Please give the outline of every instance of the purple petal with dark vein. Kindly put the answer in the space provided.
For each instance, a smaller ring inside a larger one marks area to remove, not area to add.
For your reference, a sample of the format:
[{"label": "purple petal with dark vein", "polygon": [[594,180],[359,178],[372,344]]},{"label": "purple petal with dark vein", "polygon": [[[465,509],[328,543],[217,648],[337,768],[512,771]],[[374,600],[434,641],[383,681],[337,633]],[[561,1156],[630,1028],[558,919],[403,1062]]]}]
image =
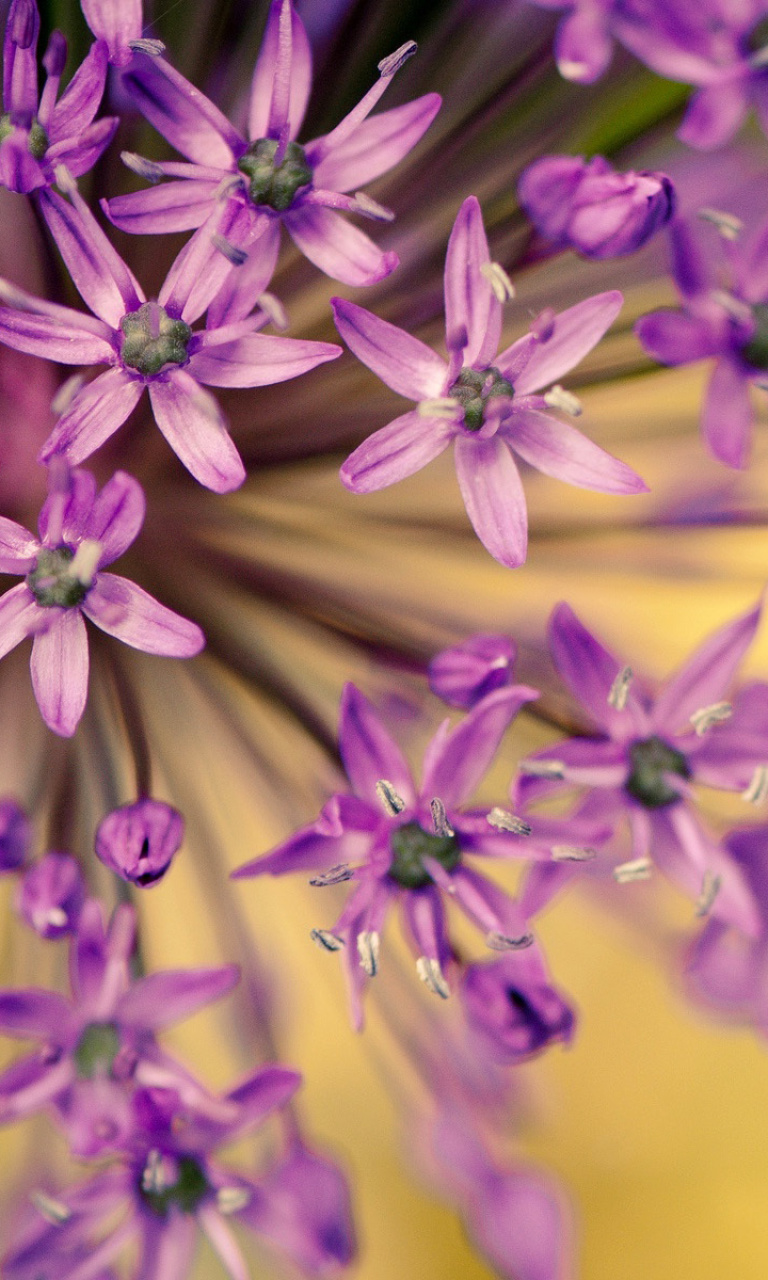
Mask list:
[{"label": "purple petal with dark vein", "polygon": [[749,453],[754,416],[750,396],[750,384],[741,361],[736,358],[723,357],[716,364],[706,391],[702,409],[701,426],[704,439],[712,454],[721,462],[736,469],[745,469],[749,460]]},{"label": "purple petal with dark vein", "polygon": [[222,415],[215,399],[184,370],[180,369],[150,383],[149,390],[156,423],[168,442],[183,464],[202,485],[218,493],[229,492],[239,487],[245,478],[245,470],[239,454],[226,429]]},{"label": "purple petal with dark vein", "polygon": [[120,471],[115,473],[100,492],[87,518],[82,537],[101,542],[102,549],[98,564],[100,568],[117,559],[135,540],[143,524],[146,508],[145,496],[141,485],[127,473]]},{"label": "purple petal with dark vein", "polygon": [[448,243],[444,274],[446,332],[449,348],[454,347],[454,335],[463,331],[468,335],[463,357],[464,366],[488,367],[496,354],[501,331],[502,305],[494,294],[490,281],[481,271],[491,260],[479,202],[476,197],[470,196],[463,203],[455,220]]},{"label": "purple petal with dark vein", "polygon": [[719,629],[707,639],[677,673],[666,683],[657,700],[653,715],[655,727],[661,732],[674,732],[687,727],[690,716],[703,707],[709,706],[723,699],[727,695],[740,664],[752,643],[760,623],[762,602]]},{"label": "purple petal with dark vein", "polygon": [[[419,141],[436,116],[441,104],[440,95],[430,93],[413,101],[383,112],[364,121],[343,141],[324,156],[316,167],[313,180],[315,186],[339,192],[345,192],[362,187],[399,163]],[[306,148],[311,163],[312,149],[311,144]]]},{"label": "purple petal with dark vein", "polygon": [[102,208],[115,226],[133,234],[150,233],[169,233],[197,228],[208,218],[214,206],[216,192],[220,184],[210,181],[192,179],[167,182],[143,191],[116,197],[103,203]]},{"label": "purple petal with dark vein", "polygon": [[136,584],[118,575],[99,573],[81,607],[86,616],[102,630],[138,650],[163,656],[187,658],[194,656],[204,647],[205,639],[200,627],[161,604]]},{"label": "purple petal with dark vein", "polygon": [[158,296],[158,302],[174,316],[180,316],[190,325],[202,314],[234,268],[229,258],[217,247],[216,238],[220,237],[239,250],[245,250],[252,240],[258,220],[252,209],[235,200],[228,200],[223,206],[216,204],[205,223],[198,229],[178,254],[168,273]]},{"label": "purple petal with dark vein", "polygon": [[561,21],[555,36],[554,52],[559,71],[565,79],[581,84],[592,84],[602,75],[611,61],[613,45],[605,15],[600,6],[578,5]]},{"label": "purple petal with dark vein", "polygon": [[445,361],[434,351],[412,335],[355,304],[339,298],[333,298],[331,302],[338,331],[353,353],[384,382],[400,395],[416,402],[439,397],[444,391],[448,371]]},{"label": "purple petal with dark vein", "polygon": [[64,164],[75,179],[89,172],[111,141],[119,124],[119,117],[106,117],[89,126],[75,137],[63,139],[50,147],[46,155],[47,162],[54,168]]},{"label": "purple petal with dark vein", "polygon": [[267,289],[274,273],[280,245],[280,219],[263,216],[260,232],[251,249],[245,264],[230,272],[208,309],[206,324],[209,329],[217,328],[244,318],[250,314],[262,293]]},{"label": "purple petal with dark vein", "polygon": [[718,263],[715,255],[705,246],[701,227],[694,228],[682,220],[673,220],[668,230],[671,258],[671,269],[676,284],[683,298],[689,299],[716,287]]},{"label": "purple petal with dark vein", "polygon": [[27,529],[6,517],[0,516],[0,573],[25,573],[33,566],[40,549],[40,543]]},{"label": "purple petal with dark vein", "polygon": [[268,335],[254,334],[226,344],[206,346],[204,334],[199,349],[190,360],[188,368],[191,375],[204,384],[223,387],[253,387],[270,385],[293,378],[341,355],[343,349],[333,344]]},{"label": "purple petal with dark vein", "polygon": [[353,684],[347,683],[343,690],[340,707],[339,738],[339,750],[352,786],[359,797],[375,803],[377,781],[387,780],[409,808],[414,804],[416,796],[410,770],[402,753],[387,731],[369,700]]},{"label": "purple petal with dark vein", "polygon": [[244,140],[214,104],[164,59],[137,52],[122,80],[140,111],[171,144],[190,159],[207,166],[215,166],[232,172],[234,168],[234,158],[246,150]]},{"label": "purple petal with dark vein", "polygon": [[[65,139],[82,137],[96,116],[103,95],[108,65],[107,49],[103,42],[95,41],[53,110],[50,121],[49,136],[51,144],[56,145]],[[113,132],[119,121],[102,120],[100,124],[110,123]],[[49,149],[46,159],[50,161],[51,153]]]},{"label": "purple petal with dark vein", "polygon": [[32,311],[3,307],[0,311],[0,340],[13,349],[63,364],[84,365],[108,363],[115,359],[115,350],[107,335],[94,333],[91,325],[83,326],[79,323],[82,314],[63,307],[57,309],[60,314],[36,314]]},{"label": "purple petal with dark vein", "polygon": [[677,310],[659,310],[640,318],[634,326],[634,330],[645,351],[660,363],[674,366],[699,360],[720,353],[724,347],[723,336],[713,325]]},{"label": "purple petal with dark vein", "polygon": [[18,129],[0,143],[0,185],[11,191],[23,194],[27,194],[45,185],[45,176],[40,165],[29,152],[29,137],[27,131]]},{"label": "purple petal with dark vein", "polygon": [[543,473],[570,484],[604,493],[625,494],[647,492],[648,488],[639,476],[628,466],[595,444],[572,425],[535,410],[516,411],[502,429],[504,437],[524,460]]},{"label": "purple petal with dark vein", "polygon": [[446,963],[449,955],[449,950],[446,932],[446,921],[440,893],[434,886],[427,886],[417,891],[404,895],[403,910],[406,925],[415,946],[417,955],[436,960],[440,964]]},{"label": "purple petal with dark vein", "polygon": [[153,1030],[159,1030],[189,1017],[199,1009],[225,995],[237,985],[240,977],[239,965],[231,964],[216,968],[192,969],[153,973],[132,985],[119,1001],[116,1012],[119,1022]]},{"label": "purple petal with dark vein", "polygon": [[197,1241],[197,1227],[194,1215],[178,1213],[161,1217],[153,1217],[145,1213],[136,1219],[137,1229],[141,1230],[141,1252],[137,1274],[143,1280],[187,1280],[194,1260]]},{"label": "purple petal with dark vein", "polygon": [[6,113],[16,118],[31,121],[38,108],[38,79],[36,53],[40,22],[37,4],[32,0],[12,0],[7,17],[3,56],[3,100]]},{"label": "purple petal with dark vein", "polygon": [[626,707],[620,711],[611,706],[608,699],[613,684],[623,665],[585,627],[566,603],[560,603],[554,610],[548,625],[548,639],[553,660],[559,673],[594,722],[618,742],[623,742],[637,734],[638,712],[642,717],[642,711],[635,702],[635,696],[630,686]]},{"label": "purple petal with dark vein", "polygon": [[332,278],[350,286],[361,286],[373,284],[388,276],[399,264],[397,253],[381,251],[370,238],[334,211],[316,206],[304,206],[291,211],[283,217],[285,225],[300,251],[323,272]]},{"label": "purple petal with dark vein", "polygon": [[475,789],[490,765],[509,724],[523,705],[539,696],[538,691],[526,686],[513,686],[499,689],[489,694],[445,737],[440,735],[432,740],[425,753],[423,779],[420,791],[425,798],[438,797],[447,806],[452,807],[464,803]]},{"label": "purple petal with dark vein", "polygon": [[[554,382],[577,365],[602,337],[618,315],[623,302],[623,294],[614,290],[591,297],[559,314],[556,318],[551,336],[537,346],[515,384],[516,394],[521,395],[532,393]],[[496,363],[503,375],[506,359],[512,348],[500,354]]]},{"label": "purple petal with dark vein", "polygon": [[54,992],[36,988],[31,988],[24,990],[0,990],[0,1033],[19,1038],[35,1038],[47,1040],[59,1033],[70,1017],[71,1007],[64,997]]},{"label": "purple petal with dark vein", "polygon": [[277,138],[287,121],[289,139],[295,139],[301,127],[312,83],[311,51],[304,26],[288,0],[272,0],[260,51],[254,69],[250,91],[248,133],[252,140],[268,137]]},{"label": "purple petal with dark vein", "polygon": [[58,735],[69,738],[73,735],[82,716],[87,700],[89,661],[86,628],[78,608],[47,610],[59,616],[52,618],[46,629],[35,634],[30,665],[33,689],[43,720]]},{"label": "purple petal with dark vein", "polygon": [[54,454],[63,453],[71,463],[78,463],[88,457],[125,422],[143,394],[143,383],[116,366],[99,375],[76,395],[69,408],[59,420],[40,453],[40,461],[47,462]]},{"label": "purple petal with dark vein", "polygon": [[732,79],[704,87],[694,94],[690,101],[682,124],[677,132],[677,137],[687,145],[703,150],[713,150],[725,144],[739,128],[746,115],[749,104],[748,93],[745,82],[741,79]]},{"label": "purple petal with dark vein", "polygon": [[33,633],[42,620],[43,612],[35,600],[25,583],[20,583],[5,593],[0,599],[0,659],[9,652],[27,636]]},{"label": "purple petal with dark vein", "polygon": [[369,437],[349,456],[340,469],[340,477],[345,486],[353,492],[361,494],[379,490],[414,474],[443,452],[457,431],[455,425],[442,419],[425,417],[414,410],[394,420]]},{"label": "purple petal with dark vein", "polygon": [[136,310],[145,300],[143,293],[129,269],[109,242],[85,203],[74,194],[75,207],[52,190],[41,193],[39,202],[42,213],[80,295],[92,311],[115,331],[125,313]]},{"label": "purple petal with dark vein", "polygon": [[338,795],[327,802],[317,820],[301,829],[268,853],[245,864],[231,874],[234,879],[264,874],[280,875],[309,870],[324,870],[343,863],[352,865],[367,861],[377,830],[382,825],[382,811],[373,809],[370,803],[349,795]]},{"label": "purple petal with dark vein", "polygon": [[524,492],[516,465],[507,444],[497,436],[486,440],[470,438],[462,434],[455,437],[455,458],[458,481],[469,519],[482,543],[495,559],[510,568],[515,568],[525,562],[527,548],[527,515]]}]

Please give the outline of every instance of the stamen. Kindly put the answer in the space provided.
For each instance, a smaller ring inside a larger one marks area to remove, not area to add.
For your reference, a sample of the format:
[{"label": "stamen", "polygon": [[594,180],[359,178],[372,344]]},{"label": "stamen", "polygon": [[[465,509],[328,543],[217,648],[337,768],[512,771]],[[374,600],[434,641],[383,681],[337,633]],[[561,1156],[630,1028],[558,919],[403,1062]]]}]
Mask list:
[{"label": "stamen", "polygon": [[277,328],[283,330],[289,328],[289,321],[287,313],[283,305],[275,295],[269,292],[263,292],[257,299],[258,304],[261,309],[268,317],[271,323]]},{"label": "stamen", "polygon": [[768,63],[768,45],[754,52],[749,59],[749,64],[755,68],[760,68],[766,66]]},{"label": "stamen", "polygon": [[391,816],[395,816],[405,809],[405,803],[396,791],[392,784],[383,778],[376,783],[376,792],[386,812]]},{"label": "stamen", "polygon": [[67,913],[61,906],[53,906],[46,911],[39,913],[34,913],[36,921],[39,920],[42,925],[51,925],[55,927],[62,927],[67,924],[69,918]]},{"label": "stamen", "polygon": [[452,837],[455,833],[447,818],[446,811],[443,803],[439,798],[435,798],[430,801],[430,807],[435,833],[439,836],[448,837]]},{"label": "stamen", "polygon": [[341,883],[352,878],[353,873],[350,867],[346,864],[338,864],[308,881],[311,887],[325,887]]},{"label": "stamen", "polygon": [[512,937],[497,931],[490,931],[486,936],[486,945],[491,949],[497,951],[522,950],[531,946],[534,941],[533,933],[525,933],[517,937]]},{"label": "stamen", "polygon": [[66,166],[62,164],[54,167],[54,175],[57,186],[66,194],[70,195],[77,192],[77,183]]},{"label": "stamen", "polygon": [[103,543],[93,539],[84,539],[78,546],[74,556],[69,566],[69,576],[75,579],[84,586],[90,586],[103,550]]},{"label": "stamen", "polygon": [[715,289],[710,292],[711,299],[719,305],[739,323],[748,324],[752,322],[753,316],[751,307],[725,290]]},{"label": "stamen", "polygon": [[165,1188],[166,1184],[164,1173],[162,1156],[160,1150],[154,1149],[149,1152],[142,1176],[142,1189],[148,1193],[161,1193]]},{"label": "stamen", "polygon": [[157,183],[163,179],[164,173],[160,165],[135,153],[124,150],[121,154],[121,160],[130,170],[151,183]]},{"label": "stamen", "polygon": [[427,417],[434,417],[446,420],[457,419],[459,406],[456,400],[451,397],[441,397],[435,399],[420,401],[417,406],[417,411],[420,416]]},{"label": "stamen", "polygon": [[380,943],[380,938],[378,933],[374,931],[363,931],[357,935],[357,947],[361,966],[369,977],[374,977],[378,970]]},{"label": "stamen", "polygon": [[576,395],[566,390],[561,385],[555,384],[544,395],[544,401],[549,407],[557,409],[573,417],[580,417],[584,408]]},{"label": "stamen", "polygon": [[129,42],[129,47],[132,51],[144,53],[151,57],[160,57],[164,52],[166,47],[164,43],[158,39],[146,38],[140,38]]},{"label": "stamen", "polygon": [[386,57],[378,63],[378,69],[382,77],[390,77],[396,74],[410,57],[417,53],[418,44],[412,40],[405,43],[394,52]]},{"label": "stamen", "polygon": [[741,794],[744,800],[755,805],[760,804],[768,797],[768,766],[764,765],[760,765],[756,767],[749,785]]},{"label": "stamen", "polygon": [[354,200],[358,210],[361,214],[377,220],[389,222],[393,221],[395,217],[394,212],[373,199],[364,192],[359,191],[354,193]]},{"label": "stamen", "polygon": [[51,409],[53,414],[58,417],[63,415],[70,407],[74,399],[85,383],[85,375],[76,373],[65,380],[58,389],[51,402]]},{"label": "stamen", "polygon": [[418,976],[432,993],[444,999],[448,999],[450,995],[450,990],[445,979],[438,960],[423,956],[416,960],[416,968]]},{"label": "stamen", "polygon": [[72,1216],[72,1211],[68,1206],[52,1197],[48,1196],[45,1192],[38,1190],[31,1193],[30,1198],[32,1204],[44,1219],[52,1225],[59,1226],[69,1221]]},{"label": "stamen", "polygon": [[708,915],[719,893],[722,882],[721,876],[712,874],[711,870],[707,869],[704,876],[701,893],[696,901],[695,912],[696,916],[700,918]]},{"label": "stamen", "polygon": [[646,857],[640,857],[616,866],[613,870],[613,875],[616,881],[620,884],[630,883],[649,879],[652,872],[652,862]]},{"label": "stamen", "polygon": [[565,779],[566,767],[563,762],[555,760],[529,760],[520,762],[519,771],[524,775],[538,777],[546,779]]},{"label": "stamen", "polygon": [[612,684],[606,700],[610,706],[619,711],[625,710],[630,686],[633,676],[633,671],[629,666],[625,666],[619,671]]},{"label": "stamen", "polygon": [[699,210],[697,216],[702,220],[713,224],[721,236],[728,241],[735,241],[743,230],[743,221],[734,215],[711,207],[706,207]]},{"label": "stamen", "polygon": [[733,709],[730,703],[723,701],[700,709],[691,715],[690,721],[696,732],[697,736],[702,737],[712,727],[727,720],[732,714]]},{"label": "stamen", "polygon": [[553,861],[569,861],[580,862],[595,859],[597,851],[590,847],[583,847],[567,845],[553,845],[550,850]]},{"label": "stamen", "polygon": [[487,814],[487,823],[499,830],[525,836],[530,835],[532,828],[526,821],[504,809],[500,807],[495,807]]},{"label": "stamen", "polygon": [[324,949],[331,952],[335,952],[344,948],[345,944],[344,940],[331,932],[320,929],[313,929],[310,933],[311,939],[317,944]]},{"label": "stamen", "polygon": [[252,1197],[250,1191],[242,1187],[222,1187],[217,1190],[216,1195],[217,1209],[225,1216],[233,1214],[247,1206],[250,1202]]},{"label": "stamen", "polygon": [[238,267],[242,266],[247,260],[248,256],[247,252],[231,244],[221,233],[216,233],[211,236],[211,242],[233,266]]},{"label": "stamen", "polygon": [[480,272],[488,281],[497,300],[503,304],[515,297],[515,287],[509,276],[502,266],[495,261],[481,264]]}]

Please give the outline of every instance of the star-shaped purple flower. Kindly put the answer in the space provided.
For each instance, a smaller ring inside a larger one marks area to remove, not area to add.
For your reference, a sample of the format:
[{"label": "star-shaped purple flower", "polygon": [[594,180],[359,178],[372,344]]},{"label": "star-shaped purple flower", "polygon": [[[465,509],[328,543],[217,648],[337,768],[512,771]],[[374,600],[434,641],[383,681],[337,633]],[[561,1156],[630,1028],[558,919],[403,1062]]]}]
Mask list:
[{"label": "star-shaped purple flower", "polygon": [[399,262],[396,254],[382,251],[365,235],[338,215],[340,210],[387,221],[394,215],[357,190],[393,167],[415,146],[435,117],[442,99],[433,93],[368,119],[370,112],[416,45],[412,41],[379,64],[380,80],[330,133],[305,144],[297,143],[312,83],[311,54],[306,32],[290,0],[273,0],[251,87],[247,136],[243,136],[202,93],[163,60],[137,53],[123,80],[143,114],[191,163],[144,163],[139,157],[128,160],[144,177],[180,179],[144,192],[118,197],[108,203],[109,216],[119,227],[132,232],[162,232],[199,227],[218,199],[222,181],[231,184],[230,201],[247,213],[260,236],[248,267],[230,285],[218,306],[234,319],[254,305],[251,274],[261,275],[266,261],[274,270],[282,222],[301,252],[326,274],[349,285],[369,285],[389,274]]},{"label": "star-shaped purple flower", "polygon": [[126,551],[140,532],[145,513],[145,497],[136,479],[118,471],[97,495],[94,477],[88,472],[52,466],[52,488],[39,516],[39,538],[7,517],[0,517],[0,572],[24,575],[25,580],[0,597],[0,658],[28,636],[33,636],[31,671],[34,693],[44,721],[55,733],[71,737],[80,721],[87,699],[89,659],[84,616],[108,634],[141,651],[175,657],[192,657],[200,651],[205,642],[201,628],[167,608],[130,580],[102,570]]},{"label": "star-shaped purple flower", "polygon": [[558,387],[547,395],[536,394],[573,368],[601,338],[621,308],[622,296],[617,290],[592,297],[559,314],[544,312],[527,335],[498,353],[504,296],[511,296],[511,287],[502,269],[491,261],[478,200],[469,196],[460,209],[450,237],[445,267],[445,307],[448,362],[414,337],[351,302],[333,298],[336,327],[353,352],[392,389],[420,405],[373,434],[350,455],[339,472],[346,487],[359,494],[384,488],[418,471],[453,443],[458,480],[469,518],[486,549],[502,564],[515,568],[525,561],[527,550],[527,516],[524,493],[513,452],[538,470],[572,484],[608,493],[638,493],[647,489],[635,472],[566,423],[542,411],[552,405],[578,411],[576,399]]}]

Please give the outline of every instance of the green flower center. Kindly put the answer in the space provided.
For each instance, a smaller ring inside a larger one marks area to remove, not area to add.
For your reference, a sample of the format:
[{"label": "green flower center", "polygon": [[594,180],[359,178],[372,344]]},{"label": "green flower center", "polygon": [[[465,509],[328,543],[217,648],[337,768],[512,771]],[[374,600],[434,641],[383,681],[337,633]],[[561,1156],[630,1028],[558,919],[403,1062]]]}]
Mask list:
[{"label": "green flower center", "polygon": [[279,212],[289,209],[299,189],[312,183],[312,171],[307,162],[304,150],[297,142],[289,142],[285,148],[282,160],[278,165],[274,163],[279,144],[276,139],[260,139],[252,143],[238,162],[238,168],[249,178],[249,196],[255,205],[266,205]]},{"label": "green flower center", "polygon": [[428,833],[415,821],[399,826],[391,835],[390,842],[393,858],[387,874],[403,888],[418,889],[432,883],[431,878],[423,863],[423,857],[432,857],[447,871],[452,871],[461,861],[461,851],[456,836],[441,836]]},{"label": "green flower center", "polygon": [[511,400],[514,395],[514,388],[501,374],[497,368],[490,366],[487,370],[479,371],[469,368],[463,368],[453,386],[448,390],[447,395],[457,400],[464,410],[464,426],[471,431],[479,431],[483,425],[488,400],[497,397],[504,397]]},{"label": "green flower center", "polygon": [[[41,160],[45,155],[50,141],[45,131],[36,119],[33,119],[29,127],[28,150],[35,160]],[[5,114],[0,119],[0,142],[15,133],[18,127],[13,121],[9,114]]]},{"label": "green flower center", "polygon": [[102,1023],[94,1022],[85,1027],[73,1054],[78,1078],[90,1080],[97,1076],[109,1076],[120,1048],[120,1039],[118,1029],[114,1023]]},{"label": "green flower center", "polygon": [[168,364],[180,365],[186,362],[188,355],[187,347],[193,331],[184,321],[170,317],[162,306],[155,302],[147,302],[136,311],[123,316],[120,325],[123,335],[121,354],[123,364],[136,370],[147,378],[157,374]]},{"label": "green flower center", "polygon": [[91,584],[85,584],[69,570],[75,554],[71,548],[63,545],[57,548],[42,548],[34,567],[27,576],[26,582],[37,603],[44,607],[59,607],[70,608],[79,605],[86,596]]},{"label": "green flower center", "polygon": [[631,764],[631,772],[625,784],[625,790],[644,807],[652,809],[664,807],[678,801],[681,795],[668,781],[666,775],[673,774],[685,779],[691,777],[691,770],[685,756],[660,738],[654,736],[645,740],[639,740],[630,744],[629,753]]},{"label": "green flower center", "polygon": [[755,325],[754,331],[748,342],[741,348],[741,355],[747,362],[755,368],[768,371],[768,305],[753,305],[751,309]]},{"label": "green flower center", "polygon": [[166,1217],[173,1208],[192,1215],[210,1191],[208,1180],[199,1162],[191,1156],[178,1156],[164,1162],[162,1157],[158,1157],[162,1163],[172,1164],[175,1171],[175,1181],[165,1184],[161,1178],[155,1183],[149,1162],[139,1183],[139,1189],[142,1199],[151,1210],[160,1217]]}]

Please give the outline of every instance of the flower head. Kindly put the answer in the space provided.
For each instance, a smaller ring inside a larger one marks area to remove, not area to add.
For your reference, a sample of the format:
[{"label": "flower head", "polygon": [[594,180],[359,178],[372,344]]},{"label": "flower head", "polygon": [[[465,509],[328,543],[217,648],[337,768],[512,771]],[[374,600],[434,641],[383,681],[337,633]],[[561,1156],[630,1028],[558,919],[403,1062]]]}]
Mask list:
[{"label": "flower head", "polygon": [[26,922],[42,937],[52,939],[62,937],[75,931],[85,898],[85,886],[79,864],[75,858],[65,853],[49,852],[25,872],[17,890],[16,909]]},{"label": "flower head", "polygon": [[119,875],[132,883],[144,886],[154,884],[164,876],[183,839],[184,823],[180,813],[164,802],[144,797],[132,804],[124,805],[110,812],[100,823],[95,835],[95,850],[98,858]]},{"label": "flower head", "polygon": [[516,646],[512,640],[502,635],[485,634],[473,636],[458,646],[442,651],[431,660],[428,670],[430,690],[451,706],[469,709],[489,693],[496,689],[512,683]]}]

